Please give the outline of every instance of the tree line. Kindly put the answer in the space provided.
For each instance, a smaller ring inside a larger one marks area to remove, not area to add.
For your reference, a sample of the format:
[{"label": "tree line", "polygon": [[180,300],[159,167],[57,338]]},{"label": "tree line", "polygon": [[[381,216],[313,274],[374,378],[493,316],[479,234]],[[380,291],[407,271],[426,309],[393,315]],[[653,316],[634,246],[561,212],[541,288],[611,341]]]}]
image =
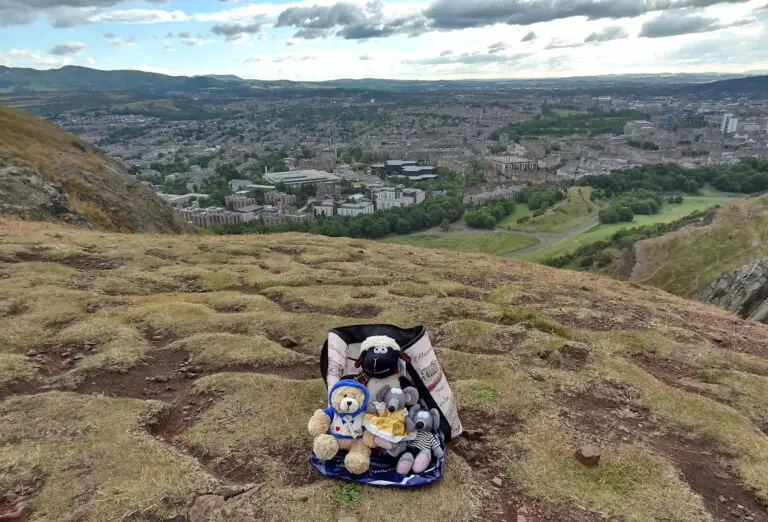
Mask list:
[{"label": "tree line", "polygon": [[515,208],[515,204],[512,200],[500,198],[489,199],[482,207],[468,211],[465,215],[465,220],[468,225],[473,228],[486,229],[493,229],[505,217],[512,214]]},{"label": "tree line", "polygon": [[666,234],[698,222],[706,215],[709,211],[696,211],[676,221],[669,223],[662,223],[619,230],[607,239],[585,245],[568,254],[547,258],[542,262],[546,265],[559,268],[575,268],[584,270],[597,269],[603,269],[609,266],[628,249],[634,246],[637,242]]},{"label": "tree line", "polygon": [[696,195],[702,186],[710,185],[719,190],[728,192],[755,193],[768,190],[768,161],[755,158],[748,158],[733,166],[709,167],[688,169],[673,163],[650,165],[615,171],[608,176],[586,176],[578,180],[577,184],[581,186],[593,186],[596,190],[592,194],[599,194],[603,198],[609,198],[619,194],[638,189],[644,189],[659,192],[682,192]]},{"label": "tree line", "polygon": [[290,232],[302,232],[335,237],[350,237],[372,239],[379,239],[391,234],[405,234],[430,228],[443,224],[457,222],[464,214],[464,205],[458,198],[447,196],[430,197],[420,204],[397,208],[354,217],[322,217],[309,221],[300,221],[277,224],[269,224],[262,220],[258,220],[226,226],[218,225],[211,227],[212,231],[221,234],[260,234]]},{"label": "tree line", "polygon": [[[644,215],[653,215],[658,213],[662,207],[664,201],[661,193],[644,189],[635,189],[635,190],[617,195],[610,202],[608,206],[600,211],[598,215],[601,223],[606,224],[620,222],[632,222],[635,214]],[[597,199],[593,192],[592,199]],[[597,195],[604,195],[602,192]]]}]

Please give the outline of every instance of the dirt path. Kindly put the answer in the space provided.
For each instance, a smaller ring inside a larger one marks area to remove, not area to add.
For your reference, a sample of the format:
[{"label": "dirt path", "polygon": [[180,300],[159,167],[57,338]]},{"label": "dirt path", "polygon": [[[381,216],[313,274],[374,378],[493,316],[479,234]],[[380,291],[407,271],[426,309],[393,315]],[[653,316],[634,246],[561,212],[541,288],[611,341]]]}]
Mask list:
[{"label": "dirt path", "polygon": [[541,242],[537,245],[505,254],[504,257],[516,257],[542,249],[586,231],[597,225],[599,222],[598,216],[595,216],[588,221],[568,231],[559,234],[537,233],[532,233],[518,232],[509,230],[508,232],[536,238]]}]

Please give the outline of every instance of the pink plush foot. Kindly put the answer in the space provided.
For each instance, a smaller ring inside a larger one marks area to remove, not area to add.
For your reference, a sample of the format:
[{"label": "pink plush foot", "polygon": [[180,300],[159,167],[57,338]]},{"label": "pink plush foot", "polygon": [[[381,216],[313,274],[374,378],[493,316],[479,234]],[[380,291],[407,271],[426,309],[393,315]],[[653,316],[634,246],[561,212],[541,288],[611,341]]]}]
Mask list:
[{"label": "pink plush foot", "polygon": [[412,458],[401,458],[398,462],[396,470],[399,474],[406,475],[410,472],[413,466],[414,462]]},{"label": "pink plush foot", "polygon": [[425,452],[420,452],[416,457],[415,461],[412,468],[414,473],[419,474],[426,470],[430,462],[429,454],[428,456]]}]

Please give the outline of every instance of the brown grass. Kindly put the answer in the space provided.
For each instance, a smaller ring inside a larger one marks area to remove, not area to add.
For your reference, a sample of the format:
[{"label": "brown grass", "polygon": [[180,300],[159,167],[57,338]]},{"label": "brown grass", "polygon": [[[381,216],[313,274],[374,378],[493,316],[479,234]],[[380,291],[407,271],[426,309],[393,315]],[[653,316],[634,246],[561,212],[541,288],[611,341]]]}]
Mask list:
[{"label": "brown grass", "polygon": [[[768,443],[760,429],[768,408],[765,398],[768,369],[768,327],[736,319],[723,311],[645,287],[498,258],[303,235],[217,237],[110,234],[64,226],[6,220],[0,226],[0,393],[11,396],[0,404],[0,488],[39,484],[30,498],[34,520],[157,520],[184,514],[196,496],[236,483],[264,483],[258,491],[231,499],[212,520],[335,520],[344,515],[373,519],[383,503],[421,520],[514,519],[517,508],[528,504],[553,521],[563,519],[553,506],[577,507],[597,520],[600,514],[627,520],[708,520],[712,499],[690,484],[701,483],[679,474],[678,462],[653,449],[661,436],[683,434],[710,441],[717,458],[732,468],[731,487],[768,501]],[[321,480],[306,462],[311,444],[305,420],[325,402],[325,386],[316,376],[319,349],[330,327],[363,322],[425,323],[454,390],[466,428],[485,430],[481,441],[458,440],[450,446],[444,479],[433,487],[410,491],[367,488],[342,496],[335,481]],[[616,402],[613,417],[634,422],[626,441],[613,438],[592,415],[608,399],[575,399],[600,390]],[[595,470],[583,468],[572,456],[583,439],[601,444],[605,462]],[[299,345],[284,349],[278,340],[291,335]],[[504,479],[500,491],[490,485],[493,477]],[[651,363],[659,360],[672,369],[665,373]],[[642,410],[643,424],[632,416]]]}]

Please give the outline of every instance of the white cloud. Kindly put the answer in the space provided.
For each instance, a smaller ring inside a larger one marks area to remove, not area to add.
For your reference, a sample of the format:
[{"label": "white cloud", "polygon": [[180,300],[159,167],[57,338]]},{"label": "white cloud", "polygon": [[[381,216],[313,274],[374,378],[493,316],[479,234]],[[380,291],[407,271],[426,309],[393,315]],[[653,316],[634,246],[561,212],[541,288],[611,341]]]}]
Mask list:
[{"label": "white cloud", "polygon": [[90,22],[103,22],[114,23],[137,24],[148,24],[178,22],[184,22],[190,19],[182,10],[166,11],[162,10],[140,9],[129,9],[127,10],[115,10],[92,16],[87,20]]},{"label": "white cloud", "polygon": [[182,40],[182,44],[189,46],[202,46],[211,44],[216,43],[216,39],[208,39],[189,38]]},{"label": "white cloud", "polygon": [[109,46],[115,48],[119,48],[134,47],[136,44],[136,40],[134,37],[124,38],[115,37],[109,41]]},{"label": "white cloud", "polygon": [[87,57],[86,60],[87,64],[91,65],[95,65],[96,61],[91,57]]}]

